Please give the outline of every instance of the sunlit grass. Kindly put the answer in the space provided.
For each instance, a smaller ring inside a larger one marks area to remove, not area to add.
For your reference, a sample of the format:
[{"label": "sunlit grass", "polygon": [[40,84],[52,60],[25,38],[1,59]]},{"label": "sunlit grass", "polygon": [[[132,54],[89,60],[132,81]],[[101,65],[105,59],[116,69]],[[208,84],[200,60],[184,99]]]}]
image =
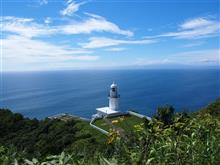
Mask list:
[{"label": "sunlit grass", "polygon": [[144,120],[141,118],[135,117],[137,116],[127,115],[122,115],[124,116],[110,117],[106,119],[111,123],[107,123],[104,119],[99,119],[94,122],[95,125],[107,131],[108,131],[114,127],[114,126],[118,128],[121,128],[127,132],[128,132],[133,130],[135,125],[140,124],[142,124]]}]

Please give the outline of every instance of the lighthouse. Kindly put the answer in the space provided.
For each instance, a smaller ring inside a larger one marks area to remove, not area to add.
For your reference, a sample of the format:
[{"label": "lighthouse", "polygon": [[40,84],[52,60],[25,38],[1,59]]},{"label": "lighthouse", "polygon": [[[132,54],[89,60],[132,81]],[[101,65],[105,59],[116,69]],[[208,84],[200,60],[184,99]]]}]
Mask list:
[{"label": "lighthouse", "polygon": [[118,111],[119,109],[119,101],[120,95],[118,94],[118,90],[117,83],[116,85],[113,81],[113,83],[110,87],[109,95],[108,99],[109,97],[109,107],[111,110]]},{"label": "lighthouse", "polygon": [[119,110],[119,100],[120,96],[118,92],[118,88],[117,84],[113,82],[110,87],[109,93],[108,96],[109,101],[109,105],[108,107],[106,106],[107,107],[96,108],[97,113],[96,113],[95,117],[107,117],[120,115],[122,113]]}]

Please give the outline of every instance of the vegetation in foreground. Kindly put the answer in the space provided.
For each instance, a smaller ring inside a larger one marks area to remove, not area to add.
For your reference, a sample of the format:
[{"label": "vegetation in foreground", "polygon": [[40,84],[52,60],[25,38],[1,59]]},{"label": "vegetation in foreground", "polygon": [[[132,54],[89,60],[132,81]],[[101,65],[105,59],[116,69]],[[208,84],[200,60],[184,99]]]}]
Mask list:
[{"label": "vegetation in foreground", "polygon": [[[113,130],[107,139],[102,135],[88,127],[88,124],[81,121],[71,121],[65,122],[57,120],[53,121],[46,119],[42,121],[26,119],[18,114],[14,114],[6,110],[0,110],[0,164],[25,164],[29,165],[40,164],[46,164],[50,165],[55,164],[129,164],[196,164],[219,164],[220,160],[220,98],[200,111],[192,114],[182,113],[175,113],[174,108],[170,106],[160,107],[156,116],[150,121],[146,120],[141,124],[134,125],[134,131],[128,132],[123,138],[119,136],[118,132]],[[20,127],[17,121],[22,121]],[[37,122],[31,126],[32,122]]]}]

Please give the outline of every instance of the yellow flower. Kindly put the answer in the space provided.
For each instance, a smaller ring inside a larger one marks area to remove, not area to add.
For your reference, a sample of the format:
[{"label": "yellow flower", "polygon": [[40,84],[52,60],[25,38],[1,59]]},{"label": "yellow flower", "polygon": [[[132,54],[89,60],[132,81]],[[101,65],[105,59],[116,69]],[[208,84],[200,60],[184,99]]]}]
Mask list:
[{"label": "yellow flower", "polygon": [[143,131],[143,125],[137,124],[138,125],[134,125],[135,130],[138,132]]},{"label": "yellow flower", "polygon": [[112,124],[115,124],[119,122],[118,120],[114,120],[113,119]]}]

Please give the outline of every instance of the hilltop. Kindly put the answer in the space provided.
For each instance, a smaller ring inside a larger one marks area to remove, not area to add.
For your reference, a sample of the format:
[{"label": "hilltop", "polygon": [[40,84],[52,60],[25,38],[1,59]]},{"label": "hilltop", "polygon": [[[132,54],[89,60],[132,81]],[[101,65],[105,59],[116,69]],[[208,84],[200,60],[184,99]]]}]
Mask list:
[{"label": "hilltop", "polygon": [[[143,122],[123,125],[120,118],[113,124],[126,130],[126,125],[130,128],[122,138],[117,130],[111,129],[109,136],[105,136],[98,131],[90,127],[88,122],[77,119],[64,121],[57,119],[52,120],[47,118],[43,120],[31,119],[25,118],[20,114],[3,109],[0,110],[0,164],[10,164],[16,162],[20,164],[39,164],[43,162],[50,164],[57,161],[57,164],[148,164],[218,164],[220,161],[220,98],[206,107],[194,113],[175,113],[175,109],[171,106],[167,106],[159,107],[157,113],[151,121],[145,120]],[[57,155],[52,157],[50,155]]]}]

